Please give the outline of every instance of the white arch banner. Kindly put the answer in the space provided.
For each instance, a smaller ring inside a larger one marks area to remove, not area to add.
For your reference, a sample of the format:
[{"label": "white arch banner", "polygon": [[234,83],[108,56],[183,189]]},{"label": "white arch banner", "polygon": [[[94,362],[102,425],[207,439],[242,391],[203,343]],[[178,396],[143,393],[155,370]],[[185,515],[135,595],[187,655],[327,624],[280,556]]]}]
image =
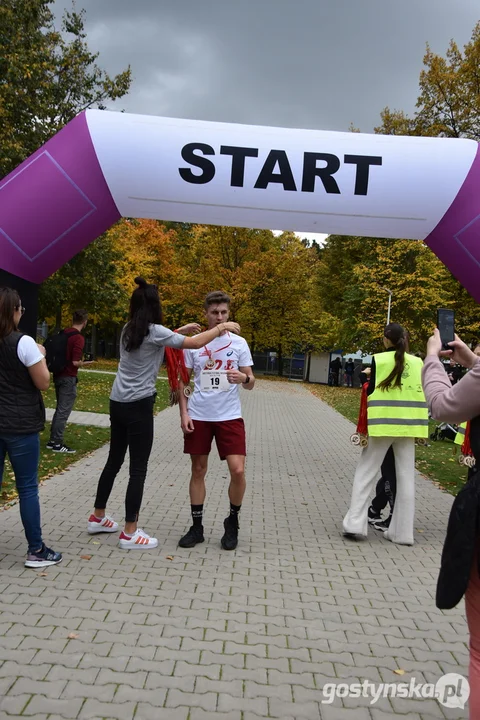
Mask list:
[{"label": "white arch banner", "polygon": [[389,136],[288,129],[173,119],[90,110],[76,118],[0,183],[0,265],[6,270],[36,283],[43,280],[122,216],[246,227],[291,229],[297,231],[425,240],[475,298],[480,299],[480,165],[478,144],[472,140]]}]

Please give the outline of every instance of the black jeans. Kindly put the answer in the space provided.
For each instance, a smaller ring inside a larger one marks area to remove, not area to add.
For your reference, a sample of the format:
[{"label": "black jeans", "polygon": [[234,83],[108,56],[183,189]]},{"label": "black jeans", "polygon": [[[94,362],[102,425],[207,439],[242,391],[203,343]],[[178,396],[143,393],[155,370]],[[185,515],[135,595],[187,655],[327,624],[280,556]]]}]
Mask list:
[{"label": "black jeans", "polygon": [[130,456],[129,479],[125,501],[125,522],[136,522],[141,506],[148,462],[153,442],[153,409],[156,395],[135,402],[123,403],[110,400],[111,435],[109,456],[98,483],[95,508],[105,509],[116,477],[122,466],[128,447]]},{"label": "black jeans", "polygon": [[396,479],[395,458],[392,446],[391,445],[386,454],[381,467],[381,477],[376,486],[376,495],[371,504],[374,509],[379,512],[385,508],[388,503],[390,506],[390,512],[392,512],[394,507],[396,492]]}]

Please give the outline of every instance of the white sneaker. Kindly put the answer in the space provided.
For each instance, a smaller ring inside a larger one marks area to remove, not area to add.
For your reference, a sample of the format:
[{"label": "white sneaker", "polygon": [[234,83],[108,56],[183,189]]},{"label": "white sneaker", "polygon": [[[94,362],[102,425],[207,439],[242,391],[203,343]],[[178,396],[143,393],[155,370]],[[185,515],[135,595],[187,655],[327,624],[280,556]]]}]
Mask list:
[{"label": "white sneaker", "polygon": [[98,518],[92,513],[88,521],[87,529],[89,534],[104,533],[113,533],[118,531],[119,527],[118,523],[113,520],[112,518],[107,515],[103,519]]},{"label": "white sneaker", "polygon": [[153,549],[158,546],[158,539],[149,536],[144,530],[138,528],[131,536],[126,534],[124,530],[121,533],[119,539],[119,547],[123,549],[135,549],[140,550]]}]

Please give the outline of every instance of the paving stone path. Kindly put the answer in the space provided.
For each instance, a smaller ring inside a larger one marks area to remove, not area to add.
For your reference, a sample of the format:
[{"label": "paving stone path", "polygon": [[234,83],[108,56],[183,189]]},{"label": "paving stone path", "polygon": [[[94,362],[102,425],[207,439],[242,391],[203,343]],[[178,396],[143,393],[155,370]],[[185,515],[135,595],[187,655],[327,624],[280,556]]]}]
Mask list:
[{"label": "paving stone path", "polygon": [[[370,697],[337,697],[325,704],[324,683],[376,683],[434,683],[447,672],[467,673],[468,655],[463,605],[444,614],[435,608],[434,596],[439,558],[452,498],[418,475],[415,547],[394,546],[373,530],[365,542],[352,543],[341,536],[341,520],[346,510],[359,451],[348,443],[353,425],[298,384],[263,381],[242,397],[248,432],[248,489],[241,515],[241,537],[238,549],[230,554],[220,549],[222,522],[228,511],[226,467],[212,454],[205,515],[206,543],[188,551],[177,548],[177,541],[190,523],[188,499],[189,458],[182,454],[177,408],[163,411],[156,418],[156,433],[140,524],[159,539],[159,549],[149,552],[119,551],[115,536],[88,536],[85,528],[99,474],[108,453],[106,446],[45,483],[40,490],[46,541],[64,552],[63,564],[40,573],[23,567],[24,539],[16,505],[0,513],[0,718],[158,720],[256,720],[260,718],[366,720],[466,718],[466,710],[444,708],[436,699],[382,697],[372,705]],[[127,474],[123,469],[114,489],[109,510],[121,522]]]}]

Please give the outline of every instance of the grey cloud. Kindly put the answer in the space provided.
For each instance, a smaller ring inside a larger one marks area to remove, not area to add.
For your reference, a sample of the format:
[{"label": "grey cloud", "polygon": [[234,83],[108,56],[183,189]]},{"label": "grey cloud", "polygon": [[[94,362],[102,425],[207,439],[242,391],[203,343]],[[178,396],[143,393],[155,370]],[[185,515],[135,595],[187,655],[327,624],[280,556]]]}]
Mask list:
[{"label": "grey cloud", "polygon": [[[425,43],[429,42],[435,51],[444,54],[451,36],[461,44],[467,43],[478,15],[478,0],[405,0],[401,3],[385,0],[184,0],[77,0],[77,8],[86,8],[88,40],[92,49],[100,52],[99,64],[111,73],[118,72],[131,63],[134,79],[130,94],[116,103],[116,107],[131,112],[243,123],[339,130],[347,130],[351,121],[367,133],[378,123],[380,110],[386,105],[411,112],[414,108]],[[53,9],[58,17],[69,3],[57,0]]]}]

